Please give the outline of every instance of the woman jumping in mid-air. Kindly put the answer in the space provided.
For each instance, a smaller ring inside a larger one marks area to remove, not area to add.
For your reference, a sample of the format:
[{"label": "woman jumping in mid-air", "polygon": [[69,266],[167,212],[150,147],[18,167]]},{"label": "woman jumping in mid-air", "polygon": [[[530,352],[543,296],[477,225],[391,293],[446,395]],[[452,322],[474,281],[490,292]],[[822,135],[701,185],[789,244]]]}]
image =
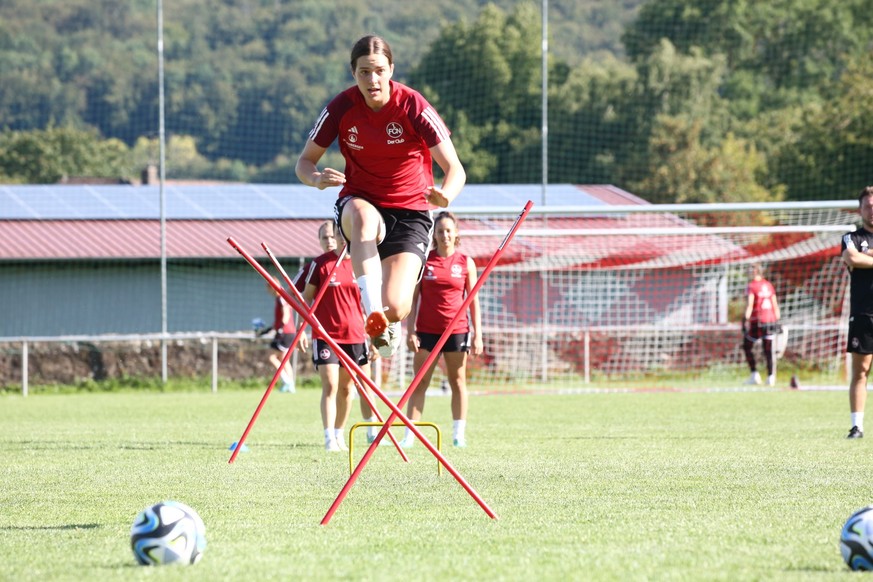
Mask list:
[{"label": "woman jumping in mid-air", "polygon": [[[357,84],[334,96],[319,116],[296,165],[296,174],[302,183],[321,189],[342,185],[335,207],[336,220],[348,245],[367,320],[366,330],[379,354],[384,357],[392,356],[400,344],[400,323],[411,310],[413,292],[428,252],[433,224],[431,206],[446,207],[459,194],[466,181],[466,174],[458,158],[448,130],[438,113],[417,91],[391,80],[394,70],[392,52],[387,42],[378,36],[365,36],[356,42],[351,52],[351,71]],[[316,165],[335,139],[346,162],[344,172],[327,167],[320,171]],[[436,161],[445,174],[441,186],[434,186],[432,160]]]}]

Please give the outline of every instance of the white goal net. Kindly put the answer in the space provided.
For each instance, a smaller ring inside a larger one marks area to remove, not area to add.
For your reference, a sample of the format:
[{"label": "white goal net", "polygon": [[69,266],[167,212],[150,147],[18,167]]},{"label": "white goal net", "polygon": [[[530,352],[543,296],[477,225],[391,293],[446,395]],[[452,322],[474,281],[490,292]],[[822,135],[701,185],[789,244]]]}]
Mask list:
[{"label": "white goal net", "polygon": [[[778,387],[787,387],[792,377],[803,386],[844,385],[848,274],[839,257],[840,234],[855,228],[856,207],[852,202],[775,204],[630,206],[563,210],[529,216],[480,291],[486,354],[470,363],[469,388],[482,391],[678,388],[720,389],[741,386],[750,374],[741,347],[741,325],[751,264],[760,264],[776,290],[781,309],[783,333],[776,337]],[[460,214],[461,252],[473,256],[481,271],[505,236],[516,216],[474,210]],[[383,365],[382,381],[402,390],[412,378],[411,356],[402,353]],[[762,375],[765,368],[760,343],[754,349]],[[440,371],[432,384],[439,387]]]}]

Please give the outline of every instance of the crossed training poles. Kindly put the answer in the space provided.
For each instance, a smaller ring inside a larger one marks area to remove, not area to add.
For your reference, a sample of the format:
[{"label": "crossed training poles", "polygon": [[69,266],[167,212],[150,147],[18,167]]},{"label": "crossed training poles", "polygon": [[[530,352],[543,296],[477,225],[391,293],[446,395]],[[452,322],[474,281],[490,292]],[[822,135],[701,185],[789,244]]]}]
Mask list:
[{"label": "crossed training poles", "polygon": [[[233,463],[243,446],[247,437],[286,365],[302,336],[308,324],[305,320],[297,330],[294,338],[285,353],[255,411],[239,440],[235,444],[233,451],[228,463]],[[314,313],[329,285],[330,280],[345,258],[347,250],[345,246],[315,296],[311,306],[307,308],[301,296],[300,301],[310,314]],[[262,243],[262,247],[282,276],[288,286],[296,289],[292,280],[266,244]],[[361,397],[368,403],[372,412],[381,423],[383,420],[370,396],[363,389],[353,374],[352,379]],[[393,435],[389,433],[390,438],[404,461],[408,463],[408,458]],[[239,250],[238,246],[232,239],[228,239],[231,245]],[[271,277],[267,280],[271,283],[275,280]]]},{"label": "crossed training poles", "polygon": [[[300,316],[304,321],[321,334],[324,340],[333,350],[350,373],[357,376],[390,409],[391,413],[323,518],[320,524],[327,525],[387,432],[394,439],[389,430],[395,421],[399,419],[456,480],[492,519],[496,519],[496,515],[487,504],[418,428],[401,410],[421,381],[424,375],[438,356],[456,322],[463,316],[489,274],[497,264],[503,252],[532,208],[533,203],[529,200],[494,254],[485,267],[471,291],[465,298],[462,304],[397,404],[393,403],[325,331],[307,307],[300,293],[294,286],[290,284],[291,295],[256,261],[230,237],[228,242]],[[239,443],[234,453],[242,447]],[[403,451],[398,448],[404,458]]]}]

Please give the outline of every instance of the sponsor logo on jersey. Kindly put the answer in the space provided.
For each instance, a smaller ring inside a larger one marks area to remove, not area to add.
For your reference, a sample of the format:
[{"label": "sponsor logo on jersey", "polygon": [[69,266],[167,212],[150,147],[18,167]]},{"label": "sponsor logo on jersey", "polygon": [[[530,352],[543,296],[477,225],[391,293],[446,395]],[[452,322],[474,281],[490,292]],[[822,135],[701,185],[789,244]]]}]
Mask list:
[{"label": "sponsor logo on jersey", "polygon": [[358,138],[358,130],[356,126],[352,126],[348,131],[345,141],[349,148],[359,150],[364,150],[363,146],[357,144]]},{"label": "sponsor logo on jersey", "polygon": [[457,264],[453,264],[451,267],[451,277],[456,278],[461,278],[463,277],[461,265]]}]

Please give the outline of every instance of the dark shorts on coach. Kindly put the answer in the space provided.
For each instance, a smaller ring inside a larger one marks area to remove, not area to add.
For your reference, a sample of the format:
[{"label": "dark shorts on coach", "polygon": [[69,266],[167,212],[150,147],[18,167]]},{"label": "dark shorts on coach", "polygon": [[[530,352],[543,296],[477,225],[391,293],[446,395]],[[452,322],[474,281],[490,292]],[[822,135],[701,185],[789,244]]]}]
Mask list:
[{"label": "dark shorts on coach", "polygon": [[854,315],[849,317],[848,338],[846,351],[851,353],[868,354],[873,354],[873,316],[869,315]]}]

